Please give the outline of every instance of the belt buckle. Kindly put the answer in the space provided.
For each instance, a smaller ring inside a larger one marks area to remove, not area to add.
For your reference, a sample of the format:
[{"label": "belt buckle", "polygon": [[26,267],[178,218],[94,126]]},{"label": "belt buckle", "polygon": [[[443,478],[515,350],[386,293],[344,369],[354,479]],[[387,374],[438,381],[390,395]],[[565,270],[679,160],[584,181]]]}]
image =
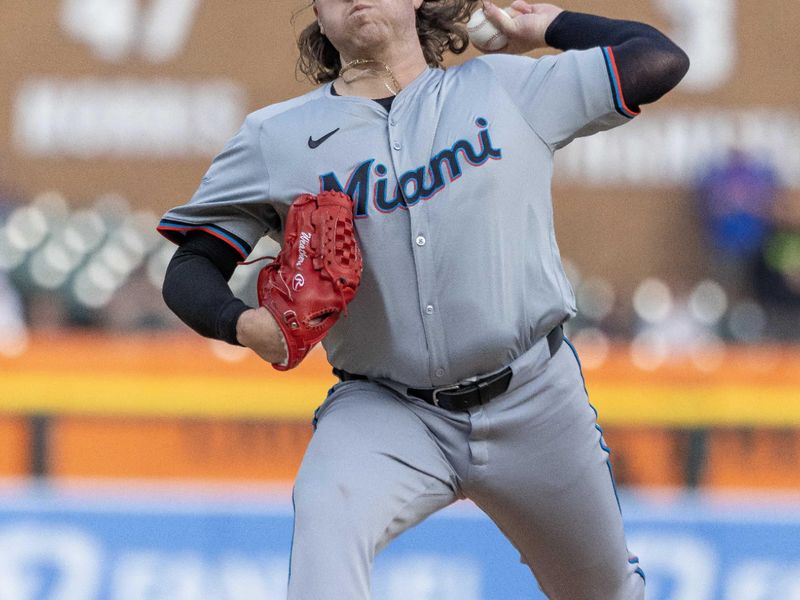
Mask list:
[{"label": "belt buckle", "polygon": [[445,386],[438,388],[434,388],[432,394],[432,401],[434,406],[440,407],[438,398],[438,394],[444,392],[454,391],[460,389],[461,385],[456,384],[455,385]]}]

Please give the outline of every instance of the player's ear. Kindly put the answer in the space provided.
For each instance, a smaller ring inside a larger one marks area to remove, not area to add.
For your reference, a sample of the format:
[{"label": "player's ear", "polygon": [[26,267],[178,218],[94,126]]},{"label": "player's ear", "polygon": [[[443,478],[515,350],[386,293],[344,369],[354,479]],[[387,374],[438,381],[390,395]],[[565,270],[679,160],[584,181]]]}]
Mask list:
[{"label": "player's ear", "polygon": [[316,4],[316,0],[312,1],[312,6],[314,14],[317,20],[318,25],[320,32],[323,36],[325,35],[324,28],[321,21],[319,17],[319,12]]}]

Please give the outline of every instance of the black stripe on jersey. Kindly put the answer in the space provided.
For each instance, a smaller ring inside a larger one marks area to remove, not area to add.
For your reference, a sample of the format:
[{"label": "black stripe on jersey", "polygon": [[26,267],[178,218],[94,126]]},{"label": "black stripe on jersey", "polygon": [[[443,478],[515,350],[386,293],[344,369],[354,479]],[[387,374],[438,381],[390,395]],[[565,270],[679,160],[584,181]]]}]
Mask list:
[{"label": "black stripe on jersey", "polygon": [[190,231],[203,231],[225,242],[235,249],[244,259],[252,252],[252,247],[240,237],[221,227],[212,223],[190,223],[172,219],[162,219],[157,228],[158,232],[171,241],[179,245],[184,241],[186,233]]}]

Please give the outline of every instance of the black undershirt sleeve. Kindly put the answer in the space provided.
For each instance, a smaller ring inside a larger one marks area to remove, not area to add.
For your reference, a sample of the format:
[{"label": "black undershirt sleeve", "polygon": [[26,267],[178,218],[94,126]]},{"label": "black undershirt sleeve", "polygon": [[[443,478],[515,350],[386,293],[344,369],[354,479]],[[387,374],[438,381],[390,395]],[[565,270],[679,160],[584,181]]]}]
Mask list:
[{"label": "black undershirt sleeve", "polygon": [[240,315],[250,308],[234,295],[227,283],[241,258],[236,250],[218,238],[200,231],[190,232],[169,263],[162,288],[163,298],[170,309],[186,324],[201,335],[239,345],[236,334],[236,324]]},{"label": "black undershirt sleeve", "polygon": [[555,18],[546,31],[545,40],[549,46],[562,50],[581,50],[601,46],[608,46],[612,49],[620,79],[620,86],[627,105],[636,110],[640,105],[654,102],[677,85],[689,69],[689,59],[685,52],[652,26],[637,22],[611,19],[582,13],[564,11]]}]

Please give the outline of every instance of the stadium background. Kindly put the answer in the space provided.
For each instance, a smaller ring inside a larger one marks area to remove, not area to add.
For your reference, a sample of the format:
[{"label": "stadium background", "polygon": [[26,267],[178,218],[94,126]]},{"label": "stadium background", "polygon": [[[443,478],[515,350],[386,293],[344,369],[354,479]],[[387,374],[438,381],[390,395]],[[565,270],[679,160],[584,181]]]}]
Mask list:
[{"label": "stadium background", "polygon": [[[247,353],[193,336],[163,308],[158,288],[173,248],[153,231],[161,212],[189,198],[214,155],[250,111],[310,89],[295,74],[293,36],[310,18],[302,0],[5,0],[0,7],[0,387],[0,600],[197,600],[280,599],[291,532],[289,489],[310,432],[309,417],[333,380],[319,351],[290,374],[279,374]],[[673,36],[689,52],[693,67],[681,87],[626,128],[573,143],[558,157],[554,191],[558,235],[582,313],[569,327],[610,447],[633,548],[642,558],[652,600],[760,600],[800,597],[800,312],[786,297],[777,302],[751,277],[736,285],[722,277],[714,243],[702,226],[695,181],[734,147],[773,166],[781,181],[775,216],[787,241],[782,268],[790,284],[800,271],[800,135],[798,3],[775,0],[565,0],[565,8],[649,21]],[[380,559],[375,578],[376,599],[512,599],[533,597],[533,582],[491,524],[465,503],[401,537]],[[252,302],[255,267],[240,267],[232,283],[239,294]]]}]

